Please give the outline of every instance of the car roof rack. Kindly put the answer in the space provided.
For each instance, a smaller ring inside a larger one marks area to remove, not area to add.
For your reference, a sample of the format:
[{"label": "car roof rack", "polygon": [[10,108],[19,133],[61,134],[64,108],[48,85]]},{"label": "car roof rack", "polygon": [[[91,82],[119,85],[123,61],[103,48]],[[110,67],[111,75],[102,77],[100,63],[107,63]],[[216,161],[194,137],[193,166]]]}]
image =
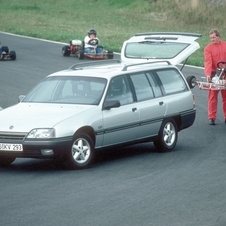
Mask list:
[{"label": "car roof rack", "polygon": [[[114,59],[112,60],[105,60],[97,61],[89,62],[91,61],[79,63],[73,65],[68,69],[77,70],[82,70],[84,68],[91,66],[101,66],[107,64],[112,64],[119,63],[117,64],[123,63],[119,60]],[[173,65],[169,62],[171,61],[163,60],[161,61],[152,61],[136,63],[124,64],[124,65],[121,71],[127,71],[128,68],[131,67],[142,65],[148,65],[152,64],[165,63],[169,65]]]},{"label": "car roof rack", "polygon": [[135,36],[139,36],[152,35],[177,35],[186,36],[201,37],[202,35],[203,34],[196,33],[180,32],[147,32],[145,33],[139,33],[135,34]]},{"label": "car roof rack", "polygon": [[130,67],[142,65],[154,64],[163,63],[167,63],[169,65],[173,65],[169,62],[171,61],[161,60],[163,61],[154,61],[146,62],[138,63],[134,63],[128,64],[123,67],[122,71],[127,71],[128,67]]},{"label": "car roof rack", "polygon": [[113,60],[109,60],[93,61],[88,61],[80,63],[77,63],[73,65],[70,67],[69,68],[69,69],[76,70],[81,70],[81,69],[86,67],[93,66],[109,64],[121,63],[121,61],[116,59],[111,59]]}]

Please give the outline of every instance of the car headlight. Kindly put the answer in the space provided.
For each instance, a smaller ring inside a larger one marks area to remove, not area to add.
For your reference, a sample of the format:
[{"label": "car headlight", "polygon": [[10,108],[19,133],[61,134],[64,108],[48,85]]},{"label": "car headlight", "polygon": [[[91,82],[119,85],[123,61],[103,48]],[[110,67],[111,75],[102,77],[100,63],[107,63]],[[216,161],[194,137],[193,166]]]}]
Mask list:
[{"label": "car headlight", "polygon": [[46,128],[44,129],[34,129],[28,133],[27,137],[25,138],[32,138],[43,139],[54,138],[55,136],[55,130],[51,128],[50,129]]}]

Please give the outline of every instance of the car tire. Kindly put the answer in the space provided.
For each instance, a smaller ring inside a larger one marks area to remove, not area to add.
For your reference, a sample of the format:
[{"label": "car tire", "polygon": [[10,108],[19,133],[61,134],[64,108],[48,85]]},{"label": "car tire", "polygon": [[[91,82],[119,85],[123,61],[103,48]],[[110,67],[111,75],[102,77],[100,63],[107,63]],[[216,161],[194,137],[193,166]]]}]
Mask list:
[{"label": "car tire", "polygon": [[66,162],[65,162],[68,169],[83,169],[89,167],[92,163],[94,159],[94,146],[93,141],[90,137],[90,136],[85,133],[79,133],[75,135],[72,143],[71,148],[69,151]]},{"label": "car tire", "polygon": [[9,55],[10,53],[10,59],[12,60],[16,60],[16,52],[14,51],[10,51]]},{"label": "car tire", "polygon": [[70,50],[70,46],[63,46],[62,48],[62,52],[63,56],[70,56],[71,52]]},{"label": "car tire", "polygon": [[108,59],[113,59],[114,56],[113,51],[108,51],[107,55]]},{"label": "car tire", "polygon": [[78,58],[81,60],[85,59],[84,58],[84,51],[82,50],[80,50],[78,54]]},{"label": "car tire", "polygon": [[5,52],[7,55],[9,52],[9,48],[6,46],[2,46],[2,52]]},{"label": "car tire", "polygon": [[196,80],[195,76],[191,75],[187,77],[186,76],[186,80],[190,88],[193,89],[196,85]]},{"label": "car tire", "polygon": [[171,151],[175,148],[177,141],[178,137],[178,133],[177,126],[174,120],[172,119],[165,119],[162,124],[158,135],[158,138],[155,142],[154,140],[154,144],[157,150],[161,152],[167,152]]},{"label": "car tire", "polygon": [[0,166],[3,167],[8,166],[13,162],[15,161],[16,157],[8,156],[0,156]]}]

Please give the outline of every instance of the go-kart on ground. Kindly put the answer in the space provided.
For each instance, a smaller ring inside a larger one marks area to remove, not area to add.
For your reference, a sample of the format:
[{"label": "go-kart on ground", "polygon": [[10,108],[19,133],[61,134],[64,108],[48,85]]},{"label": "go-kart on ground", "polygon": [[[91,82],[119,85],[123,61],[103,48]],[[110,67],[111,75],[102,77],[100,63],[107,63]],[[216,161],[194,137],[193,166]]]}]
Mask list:
[{"label": "go-kart on ground", "polygon": [[8,46],[3,46],[1,47],[0,45],[0,61],[9,60],[16,60],[16,52],[14,50],[10,51],[9,50]]},{"label": "go-kart on ground", "polygon": [[[73,55],[77,57],[79,58],[77,59],[83,60],[84,58],[97,59],[113,59],[114,56],[113,51],[109,51],[105,50],[101,45],[102,51],[99,55],[98,53],[97,55],[96,48],[92,48],[91,52],[86,54],[84,46],[84,41],[78,40],[70,40],[69,45],[66,45],[62,47],[62,54],[67,57]],[[98,41],[99,40],[96,39],[92,40],[94,46],[98,45]]]}]

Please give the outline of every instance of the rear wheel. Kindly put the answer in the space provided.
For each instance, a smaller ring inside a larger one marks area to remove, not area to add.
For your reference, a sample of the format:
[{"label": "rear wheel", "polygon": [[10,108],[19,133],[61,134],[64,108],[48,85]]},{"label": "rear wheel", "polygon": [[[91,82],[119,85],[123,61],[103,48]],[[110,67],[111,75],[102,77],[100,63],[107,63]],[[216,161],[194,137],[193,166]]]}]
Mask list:
[{"label": "rear wheel", "polygon": [[113,51],[108,51],[107,55],[108,59],[113,59],[114,55],[113,56]]},{"label": "rear wheel", "polygon": [[90,137],[90,136],[84,133],[78,133],[74,138],[72,143],[71,148],[69,151],[66,162],[66,166],[70,169],[83,169],[88,167],[89,166],[90,166],[94,159],[94,146],[93,141]]},{"label": "rear wheel", "polygon": [[158,140],[154,141],[154,144],[158,151],[163,152],[167,152],[172,151],[175,147],[177,142],[178,134],[177,127],[175,121],[172,119],[166,119],[168,120],[164,120],[160,129],[158,136]]},{"label": "rear wheel", "polygon": [[78,58],[82,60],[84,59],[84,51],[82,50],[80,50],[78,54]]},{"label": "rear wheel", "polygon": [[10,59],[15,60],[16,58],[16,52],[14,51],[10,51]]},{"label": "rear wheel", "polygon": [[62,52],[63,56],[70,56],[71,52],[70,50],[70,46],[66,46],[62,47]]},{"label": "rear wheel", "polygon": [[11,164],[16,158],[15,157],[7,156],[0,156],[0,166],[7,166]]}]

